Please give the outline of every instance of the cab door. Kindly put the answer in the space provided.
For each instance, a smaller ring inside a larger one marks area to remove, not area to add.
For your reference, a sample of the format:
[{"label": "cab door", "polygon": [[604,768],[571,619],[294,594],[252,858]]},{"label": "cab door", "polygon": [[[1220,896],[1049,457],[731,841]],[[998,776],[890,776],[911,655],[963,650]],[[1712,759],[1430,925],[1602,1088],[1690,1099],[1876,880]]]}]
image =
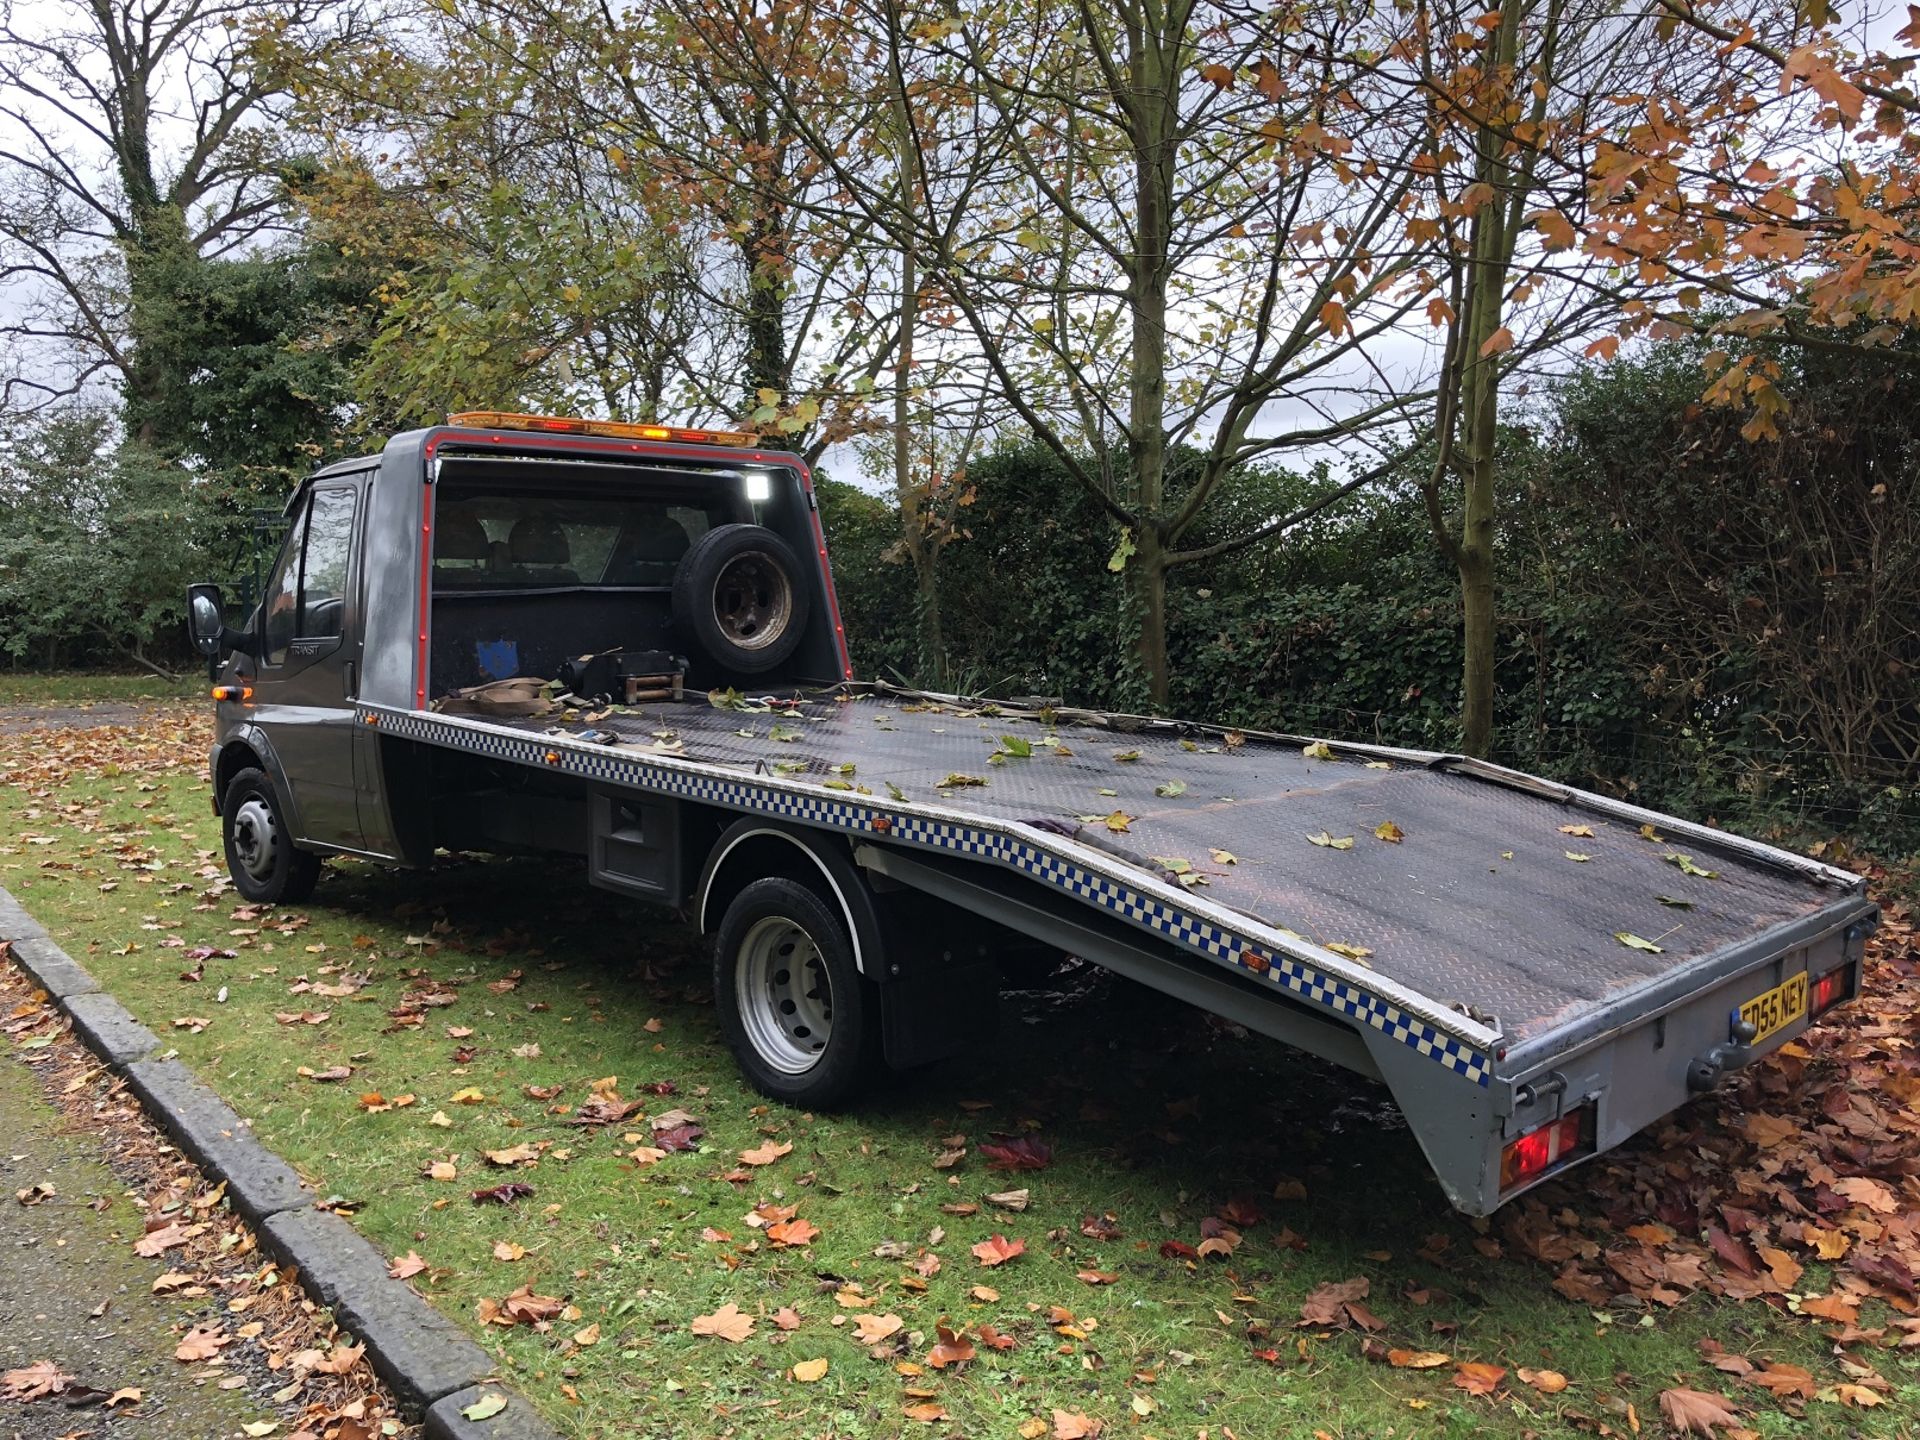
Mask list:
[{"label": "cab door", "polygon": [[354,772],[354,716],[361,628],[359,543],[366,500],[364,475],[315,482],[299,505],[268,587],[261,617],[261,655],[255,682],[254,718],[265,732],[290,791],[297,838],[306,843],[357,850],[363,848]]}]

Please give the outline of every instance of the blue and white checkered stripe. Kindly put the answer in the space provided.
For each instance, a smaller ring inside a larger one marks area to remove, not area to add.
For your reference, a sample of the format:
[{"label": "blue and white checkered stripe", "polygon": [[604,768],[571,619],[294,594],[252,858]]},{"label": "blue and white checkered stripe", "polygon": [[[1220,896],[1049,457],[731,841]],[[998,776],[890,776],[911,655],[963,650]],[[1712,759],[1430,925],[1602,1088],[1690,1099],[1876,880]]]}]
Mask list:
[{"label": "blue and white checkered stripe", "polygon": [[421,712],[363,708],[362,716],[388,734],[452,747],[512,762],[545,766],[565,773],[737,809],[868,834],[884,834],[889,840],[1002,863],[1194,951],[1259,977],[1301,999],[1369,1026],[1478,1085],[1487,1086],[1492,1074],[1489,1056],[1382,998],[1288,955],[1278,954],[1223,927],[1011,835],[742,778],[686,769],[562,737],[545,737],[455,723]]}]

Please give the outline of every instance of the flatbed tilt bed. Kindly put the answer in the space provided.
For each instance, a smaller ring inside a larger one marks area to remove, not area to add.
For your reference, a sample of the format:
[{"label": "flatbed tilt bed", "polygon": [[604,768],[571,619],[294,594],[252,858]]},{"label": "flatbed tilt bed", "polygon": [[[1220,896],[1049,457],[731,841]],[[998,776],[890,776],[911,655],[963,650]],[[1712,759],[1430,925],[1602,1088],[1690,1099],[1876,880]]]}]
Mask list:
[{"label": "flatbed tilt bed", "polygon": [[[271,899],[299,889],[328,850],[425,865],[437,848],[581,854],[592,883],[687,910],[715,940],[717,1013],[749,1079],[792,1104],[832,1104],[884,1062],[905,1067],[975,1046],[990,1026],[1000,964],[1020,946],[1081,957],[1387,1083],[1452,1203],[1479,1214],[1626,1137],[1797,1033],[1858,989],[1861,943],[1878,915],[1856,876],[1785,851],[1462,757],[1012,701],[940,696],[853,681],[806,469],[794,457],[680,441],[579,444],[493,425],[414,432],[367,461],[330,468],[295,497],[291,558],[328,507],[346,517],[328,627],[300,672],[335,657],[327,687],[293,684],[308,604],[302,589],[276,666],[270,617],[220,641],[235,650],[212,767],[236,883]],[[580,651],[647,655],[691,636],[696,651],[682,699],[489,707],[486,681],[505,675],[588,675]]]}]

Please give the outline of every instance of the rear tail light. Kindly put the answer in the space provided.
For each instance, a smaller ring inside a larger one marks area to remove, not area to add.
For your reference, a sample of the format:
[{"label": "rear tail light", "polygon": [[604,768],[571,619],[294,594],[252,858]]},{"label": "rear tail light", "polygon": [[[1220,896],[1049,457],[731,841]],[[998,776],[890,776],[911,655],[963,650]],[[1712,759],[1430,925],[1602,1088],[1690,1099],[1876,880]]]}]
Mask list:
[{"label": "rear tail light", "polygon": [[1809,1018],[1816,1018],[1854,995],[1855,967],[1849,962],[1816,978],[1812,983],[1809,1004]]},{"label": "rear tail light", "polygon": [[1561,1165],[1592,1151],[1591,1107],[1583,1106],[1549,1124],[1526,1133],[1505,1145],[1502,1154],[1500,1189],[1505,1192],[1534,1180]]}]

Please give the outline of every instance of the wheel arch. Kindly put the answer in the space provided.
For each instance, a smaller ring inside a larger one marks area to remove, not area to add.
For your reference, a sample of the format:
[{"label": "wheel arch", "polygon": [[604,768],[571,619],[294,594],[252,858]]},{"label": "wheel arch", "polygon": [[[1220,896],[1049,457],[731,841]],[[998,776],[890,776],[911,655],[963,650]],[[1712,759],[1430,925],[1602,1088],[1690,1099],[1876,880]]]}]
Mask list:
[{"label": "wheel arch", "polygon": [[693,914],[698,932],[710,935],[731,902],[754,879],[780,875],[806,885],[847,921],[856,968],[869,979],[885,979],[883,928],[871,890],[838,837],[829,837],[755,818],[741,819],[724,830],[708,853],[694,895]]},{"label": "wheel arch", "polygon": [[225,793],[234,776],[248,768],[260,768],[273,789],[275,804],[294,834],[300,833],[297,806],[283,776],[271,743],[257,727],[247,726],[237,730],[222,743],[214,765],[214,792],[216,805],[224,811]]}]

